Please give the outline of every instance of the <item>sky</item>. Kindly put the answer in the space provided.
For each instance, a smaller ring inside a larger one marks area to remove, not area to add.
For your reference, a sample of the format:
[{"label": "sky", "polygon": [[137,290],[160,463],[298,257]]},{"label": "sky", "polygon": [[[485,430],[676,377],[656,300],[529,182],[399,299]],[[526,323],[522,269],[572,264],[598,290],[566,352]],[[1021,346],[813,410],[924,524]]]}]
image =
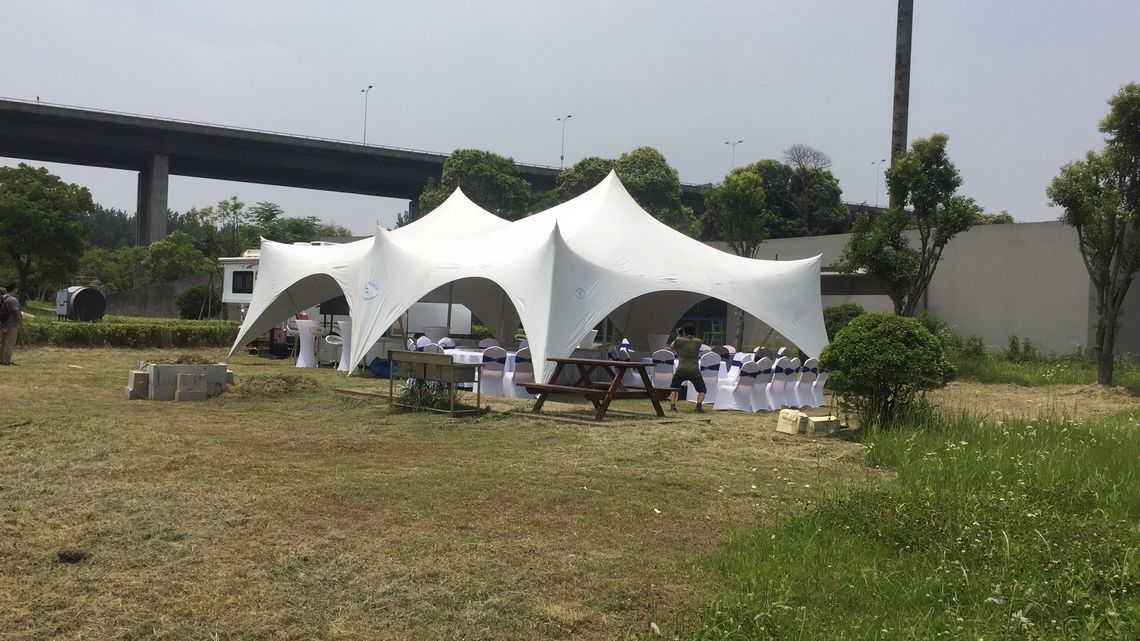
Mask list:
[{"label": "sky", "polygon": [[[564,122],[566,165],[592,155],[613,158],[643,145],[659,149],[687,183],[719,182],[732,166],[774,157],[798,142],[826,151],[848,202],[886,202],[879,160],[890,155],[896,1],[892,0],[712,0],[381,1],[127,1],[0,0],[4,24],[0,47],[0,96],[11,98],[360,142],[366,121],[368,143],[446,153],[459,148],[486,149],[522,162],[558,166]],[[1097,128],[1111,97],[1127,82],[1140,82],[1140,3],[1133,0],[915,0],[909,138],[947,133],[950,155],[965,179],[961,190],[990,212],[1007,211],[1019,222],[1057,219],[1043,191],[1061,166],[1104,142]],[[179,212],[236,195],[246,202],[275,201],[291,216],[314,215],[368,235],[377,224],[391,228],[407,201],[172,176],[168,205]],[[89,188],[97,203],[134,212],[136,173],[47,163],[52,172]],[[367,115],[361,89],[370,85]]]}]

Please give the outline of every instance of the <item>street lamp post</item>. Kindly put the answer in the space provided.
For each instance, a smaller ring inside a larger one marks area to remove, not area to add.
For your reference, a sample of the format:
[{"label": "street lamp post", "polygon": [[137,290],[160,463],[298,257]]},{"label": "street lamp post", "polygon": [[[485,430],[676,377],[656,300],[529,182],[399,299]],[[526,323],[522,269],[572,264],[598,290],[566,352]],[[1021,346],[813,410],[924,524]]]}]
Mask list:
[{"label": "street lamp post", "polygon": [[887,162],[885,158],[878,161],[873,161],[870,163],[876,167],[875,182],[876,191],[875,194],[875,206],[878,207],[879,205],[879,197],[880,175],[879,171],[881,167],[882,163]]},{"label": "street lamp post", "polygon": [[731,158],[730,173],[735,167],[735,146],[743,142],[743,140],[739,140],[734,142],[730,141],[724,141],[724,144],[731,146],[732,153],[731,154]]},{"label": "street lamp post", "polygon": [[368,107],[368,95],[373,86],[372,84],[367,87],[360,90],[364,95],[364,120],[362,144],[366,144],[367,138]]},{"label": "street lamp post", "polygon": [[573,116],[569,114],[563,118],[561,117],[555,119],[562,123],[561,145],[560,158],[560,171],[563,169],[564,163],[565,131],[566,121]]}]

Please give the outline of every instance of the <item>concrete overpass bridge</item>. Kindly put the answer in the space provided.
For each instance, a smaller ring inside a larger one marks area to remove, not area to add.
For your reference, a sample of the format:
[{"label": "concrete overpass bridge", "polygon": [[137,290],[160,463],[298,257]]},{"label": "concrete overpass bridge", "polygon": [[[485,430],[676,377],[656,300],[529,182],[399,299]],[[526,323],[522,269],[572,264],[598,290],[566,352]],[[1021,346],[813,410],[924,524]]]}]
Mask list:
[{"label": "concrete overpass bridge", "polygon": [[[413,212],[428,178],[440,179],[445,154],[270,132],[0,98],[0,156],[134,171],[138,172],[137,241],[143,245],[166,236],[169,175],[178,175],[407,199]],[[556,167],[517,164],[519,175],[540,192],[554,188],[559,171]],[[683,185],[683,201],[697,212],[703,210],[702,186]]]}]

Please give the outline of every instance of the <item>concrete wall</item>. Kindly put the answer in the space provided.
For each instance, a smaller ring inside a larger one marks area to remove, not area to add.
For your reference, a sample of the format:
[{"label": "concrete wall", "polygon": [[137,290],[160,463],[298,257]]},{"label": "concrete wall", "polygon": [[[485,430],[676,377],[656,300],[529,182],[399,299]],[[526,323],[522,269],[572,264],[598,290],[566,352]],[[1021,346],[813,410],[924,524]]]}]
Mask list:
[{"label": "concrete wall", "polygon": [[990,346],[1005,346],[1012,334],[1031,339],[1043,352],[1067,353],[1089,344],[1090,283],[1080,255],[1074,230],[1059,221],[977,226],[955,238],[948,244],[928,292],[928,310],[954,327],[959,335],[978,335]]},{"label": "concrete wall", "polygon": [[[1095,324],[1095,303],[1087,272],[1080,256],[1074,230],[1058,221],[977,226],[953,239],[947,247],[927,294],[927,310],[951,324],[960,335],[979,335],[989,346],[1005,346],[1011,334],[1030,339],[1044,352],[1065,353],[1091,345]],[[770,240],[761,245],[757,258],[788,260],[822,255],[824,270],[838,262],[850,235],[842,235]],[[1140,354],[1140,285],[1132,287],[1125,304],[1125,316],[1117,336],[1116,353]],[[862,305],[870,311],[887,311],[893,309],[887,296],[834,294],[823,298],[824,307],[851,301]],[[745,343],[761,338],[768,329],[761,323],[751,321],[746,324]],[[728,251],[721,243],[709,244]]]},{"label": "concrete wall", "polygon": [[178,318],[179,314],[175,301],[181,292],[191,287],[207,284],[208,276],[196,276],[140,288],[121,293],[107,295],[107,314],[112,315],[149,317]]}]

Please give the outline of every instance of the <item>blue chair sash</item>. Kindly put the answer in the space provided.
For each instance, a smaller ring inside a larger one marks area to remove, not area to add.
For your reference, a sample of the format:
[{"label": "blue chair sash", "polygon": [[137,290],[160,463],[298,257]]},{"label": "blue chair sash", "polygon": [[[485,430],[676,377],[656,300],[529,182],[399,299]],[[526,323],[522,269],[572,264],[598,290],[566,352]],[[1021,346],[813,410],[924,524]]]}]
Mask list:
[{"label": "blue chair sash", "polygon": [[719,371],[720,367],[720,363],[716,363],[706,366],[700,366],[700,371]]},{"label": "blue chair sash", "polygon": [[784,368],[780,366],[776,366],[773,371],[777,374],[781,374],[785,373],[785,369]]},{"label": "blue chair sash", "polygon": [[528,363],[532,362],[532,359],[525,357],[517,357],[516,355],[516,364],[519,363]]},{"label": "blue chair sash", "polygon": [[731,367],[738,368],[739,368],[743,365],[742,361],[736,360],[732,360],[731,363]]},{"label": "blue chair sash", "polygon": [[672,359],[661,360],[657,359],[652,359],[652,363],[655,365],[672,365],[675,361]]},{"label": "blue chair sash", "polygon": [[770,368],[757,372],[766,375],[771,375],[773,372],[773,368]]},{"label": "blue chair sash", "polygon": [[741,375],[746,377],[757,378],[760,374],[761,373],[759,370],[752,372],[741,372]]},{"label": "blue chair sash", "polygon": [[507,357],[492,357],[488,355],[483,355],[483,363],[496,362],[505,365],[507,361]]}]

